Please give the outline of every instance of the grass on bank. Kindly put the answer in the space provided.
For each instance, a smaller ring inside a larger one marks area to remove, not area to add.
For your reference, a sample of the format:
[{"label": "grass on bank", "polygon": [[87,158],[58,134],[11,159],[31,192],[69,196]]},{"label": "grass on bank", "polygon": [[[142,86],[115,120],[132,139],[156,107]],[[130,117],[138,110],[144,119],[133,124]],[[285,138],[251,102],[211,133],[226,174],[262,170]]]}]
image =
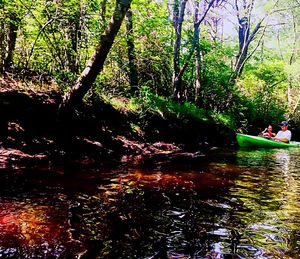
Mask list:
[{"label": "grass on bank", "polygon": [[189,102],[179,103],[173,100],[165,98],[161,96],[157,96],[149,91],[142,91],[139,97],[126,98],[121,96],[103,95],[102,93],[101,97],[104,101],[112,106],[116,109],[122,112],[127,113],[134,113],[138,115],[141,119],[145,117],[147,113],[157,114],[158,115],[165,119],[171,117],[184,120],[184,119],[201,121],[205,123],[221,124],[233,130],[236,128],[235,123],[233,117],[229,115],[206,110],[195,105]]}]

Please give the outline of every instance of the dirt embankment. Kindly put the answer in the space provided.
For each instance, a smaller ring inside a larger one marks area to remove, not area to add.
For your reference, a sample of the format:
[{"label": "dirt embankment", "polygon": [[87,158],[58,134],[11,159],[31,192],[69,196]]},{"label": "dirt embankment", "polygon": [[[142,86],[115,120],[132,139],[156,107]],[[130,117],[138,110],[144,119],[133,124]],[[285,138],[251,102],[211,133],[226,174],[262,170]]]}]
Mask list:
[{"label": "dirt embankment", "polygon": [[[35,91],[22,88],[21,84],[13,80],[0,79],[0,167],[17,166],[28,163],[32,164],[39,163],[53,163],[57,161],[75,161],[80,164],[89,164],[97,161],[110,160],[129,163],[151,163],[167,159],[183,161],[201,159],[204,151],[215,145],[230,142],[231,132],[227,129],[221,126],[191,121],[185,121],[169,118],[163,118],[150,114],[146,121],[140,122],[137,115],[121,112],[101,101],[83,105],[71,114],[60,117],[58,111],[62,96],[58,91]],[[132,124],[141,126],[139,132],[133,129]]]}]

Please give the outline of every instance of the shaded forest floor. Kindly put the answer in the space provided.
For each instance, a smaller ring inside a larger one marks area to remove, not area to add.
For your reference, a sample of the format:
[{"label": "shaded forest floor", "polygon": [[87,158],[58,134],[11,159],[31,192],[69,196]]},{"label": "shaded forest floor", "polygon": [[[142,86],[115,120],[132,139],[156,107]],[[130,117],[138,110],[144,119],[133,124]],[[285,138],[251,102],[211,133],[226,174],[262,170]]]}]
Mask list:
[{"label": "shaded forest floor", "polygon": [[183,120],[173,117],[168,117],[146,112],[142,120],[137,114],[123,110],[118,110],[101,100],[87,102],[73,113],[66,116],[58,116],[59,105],[63,95],[57,90],[43,90],[31,89],[14,80],[0,78],[0,167],[17,167],[25,165],[63,163],[71,162],[79,166],[84,166],[105,161],[110,161],[137,164],[153,164],[159,161],[167,160],[184,161],[193,161],[204,158],[206,152],[217,146],[228,145],[232,143],[235,134],[225,126],[209,122],[187,119]]}]

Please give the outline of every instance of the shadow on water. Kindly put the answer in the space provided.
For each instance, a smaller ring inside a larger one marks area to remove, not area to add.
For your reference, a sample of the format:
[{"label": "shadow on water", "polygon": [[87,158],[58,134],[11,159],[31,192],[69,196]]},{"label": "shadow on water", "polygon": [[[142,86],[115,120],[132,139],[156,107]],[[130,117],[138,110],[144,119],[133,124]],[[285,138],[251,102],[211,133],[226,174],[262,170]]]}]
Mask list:
[{"label": "shadow on water", "polygon": [[299,215],[300,211],[299,194],[300,183],[298,158],[300,154],[298,149],[281,150],[277,149],[245,150],[218,150],[208,156],[205,162],[189,164],[160,164],[153,169],[129,168],[125,166],[107,168],[103,167],[84,169],[77,168],[0,170],[0,258],[6,258],[236,258],[279,258],[286,257],[297,258],[299,252]]}]

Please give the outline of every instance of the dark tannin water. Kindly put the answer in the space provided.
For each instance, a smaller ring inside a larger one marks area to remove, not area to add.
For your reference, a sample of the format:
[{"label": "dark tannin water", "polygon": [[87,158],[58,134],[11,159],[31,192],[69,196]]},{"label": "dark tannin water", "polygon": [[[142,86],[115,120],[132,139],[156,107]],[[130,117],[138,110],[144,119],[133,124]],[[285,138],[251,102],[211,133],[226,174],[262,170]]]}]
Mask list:
[{"label": "dark tannin water", "polygon": [[244,150],[215,151],[198,163],[158,163],[152,168],[137,168],[122,166],[108,168],[103,166],[81,169],[74,167],[55,169],[19,169],[14,170],[0,169],[0,258],[284,258],[297,258],[300,252],[300,166],[299,161],[300,149],[282,150],[278,149]]}]

